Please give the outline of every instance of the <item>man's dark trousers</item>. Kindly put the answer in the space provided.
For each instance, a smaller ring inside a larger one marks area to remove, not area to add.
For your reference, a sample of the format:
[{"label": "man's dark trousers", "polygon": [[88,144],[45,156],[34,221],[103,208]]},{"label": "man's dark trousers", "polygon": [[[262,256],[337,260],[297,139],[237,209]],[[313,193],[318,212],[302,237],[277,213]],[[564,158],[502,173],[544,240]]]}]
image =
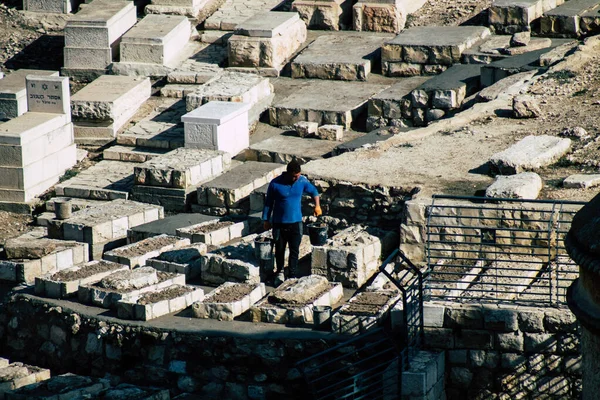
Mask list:
[{"label": "man's dark trousers", "polygon": [[298,267],[299,249],[303,233],[303,229],[302,222],[298,222],[294,223],[273,223],[273,236],[275,243],[275,256],[277,271],[278,273],[283,271],[285,260],[285,249],[288,244],[289,246],[288,272],[287,277],[298,277]]}]

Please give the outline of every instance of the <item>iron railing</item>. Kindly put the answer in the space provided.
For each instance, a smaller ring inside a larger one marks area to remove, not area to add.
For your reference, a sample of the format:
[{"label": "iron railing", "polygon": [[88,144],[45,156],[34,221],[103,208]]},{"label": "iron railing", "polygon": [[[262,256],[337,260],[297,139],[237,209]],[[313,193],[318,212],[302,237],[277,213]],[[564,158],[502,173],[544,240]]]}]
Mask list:
[{"label": "iron railing", "polygon": [[585,203],[572,201],[497,199],[476,197],[434,196],[431,205],[427,208],[426,243],[427,270],[425,288],[426,298],[460,301],[481,301],[531,303],[543,305],[562,306],[566,304],[566,291],[571,281],[578,276],[578,267],[567,254],[564,241],[574,215]]},{"label": "iron railing", "polygon": [[401,293],[398,302],[402,301],[402,324],[399,328],[399,332],[392,332],[386,321],[349,340],[297,363],[298,368],[304,376],[313,399],[323,400],[328,399],[400,399],[402,381],[401,376],[402,372],[408,369],[411,356],[423,345],[423,277],[420,270],[397,249],[381,265],[380,270]]}]

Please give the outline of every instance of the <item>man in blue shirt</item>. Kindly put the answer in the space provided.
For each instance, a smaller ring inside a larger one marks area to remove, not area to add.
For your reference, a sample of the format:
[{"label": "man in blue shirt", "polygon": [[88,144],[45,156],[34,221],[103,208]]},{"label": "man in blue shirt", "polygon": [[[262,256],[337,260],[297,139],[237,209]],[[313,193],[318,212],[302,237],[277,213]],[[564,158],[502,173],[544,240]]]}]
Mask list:
[{"label": "man in blue shirt", "polygon": [[[288,278],[298,276],[298,265],[299,249],[303,233],[302,222],[301,202],[303,194],[307,193],[311,195],[315,203],[314,216],[322,215],[319,194],[315,186],[310,183],[306,177],[301,175],[301,167],[298,161],[294,159],[288,163],[286,171],[271,181],[268,188],[262,218],[265,230],[273,229],[273,239],[275,243],[275,258],[277,271],[276,284]],[[288,274],[284,274],[284,265],[285,249],[289,244]]]}]

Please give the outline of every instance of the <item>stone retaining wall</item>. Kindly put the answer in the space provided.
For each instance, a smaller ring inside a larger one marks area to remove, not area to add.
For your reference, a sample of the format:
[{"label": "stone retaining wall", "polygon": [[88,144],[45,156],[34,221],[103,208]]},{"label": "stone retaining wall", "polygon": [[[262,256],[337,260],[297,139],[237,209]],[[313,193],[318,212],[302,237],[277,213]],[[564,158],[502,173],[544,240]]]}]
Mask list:
[{"label": "stone retaining wall", "polygon": [[581,364],[580,335],[575,316],[567,309],[520,307],[506,307],[474,305],[458,305],[454,303],[425,303],[425,348],[446,351],[446,393],[448,400],[471,399],[575,399],[581,396]]}]

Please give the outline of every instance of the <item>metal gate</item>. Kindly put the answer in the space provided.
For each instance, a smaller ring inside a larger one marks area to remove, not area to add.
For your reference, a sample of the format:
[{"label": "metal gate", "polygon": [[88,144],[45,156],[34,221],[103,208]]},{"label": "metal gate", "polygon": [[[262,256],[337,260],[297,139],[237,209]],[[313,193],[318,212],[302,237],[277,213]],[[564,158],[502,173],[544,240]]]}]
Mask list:
[{"label": "metal gate", "polygon": [[570,258],[565,249],[564,240],[574,215],[585,203],[568,201],[497,199],[476,197],[434,196],[431,205],[427,208],[426,243],[427,271],[425,281],[425,298],[470,302],[475,301],[512,302],[559,306],[566,305],[566,291],[572,280],[578,276],[578,267]]}]

